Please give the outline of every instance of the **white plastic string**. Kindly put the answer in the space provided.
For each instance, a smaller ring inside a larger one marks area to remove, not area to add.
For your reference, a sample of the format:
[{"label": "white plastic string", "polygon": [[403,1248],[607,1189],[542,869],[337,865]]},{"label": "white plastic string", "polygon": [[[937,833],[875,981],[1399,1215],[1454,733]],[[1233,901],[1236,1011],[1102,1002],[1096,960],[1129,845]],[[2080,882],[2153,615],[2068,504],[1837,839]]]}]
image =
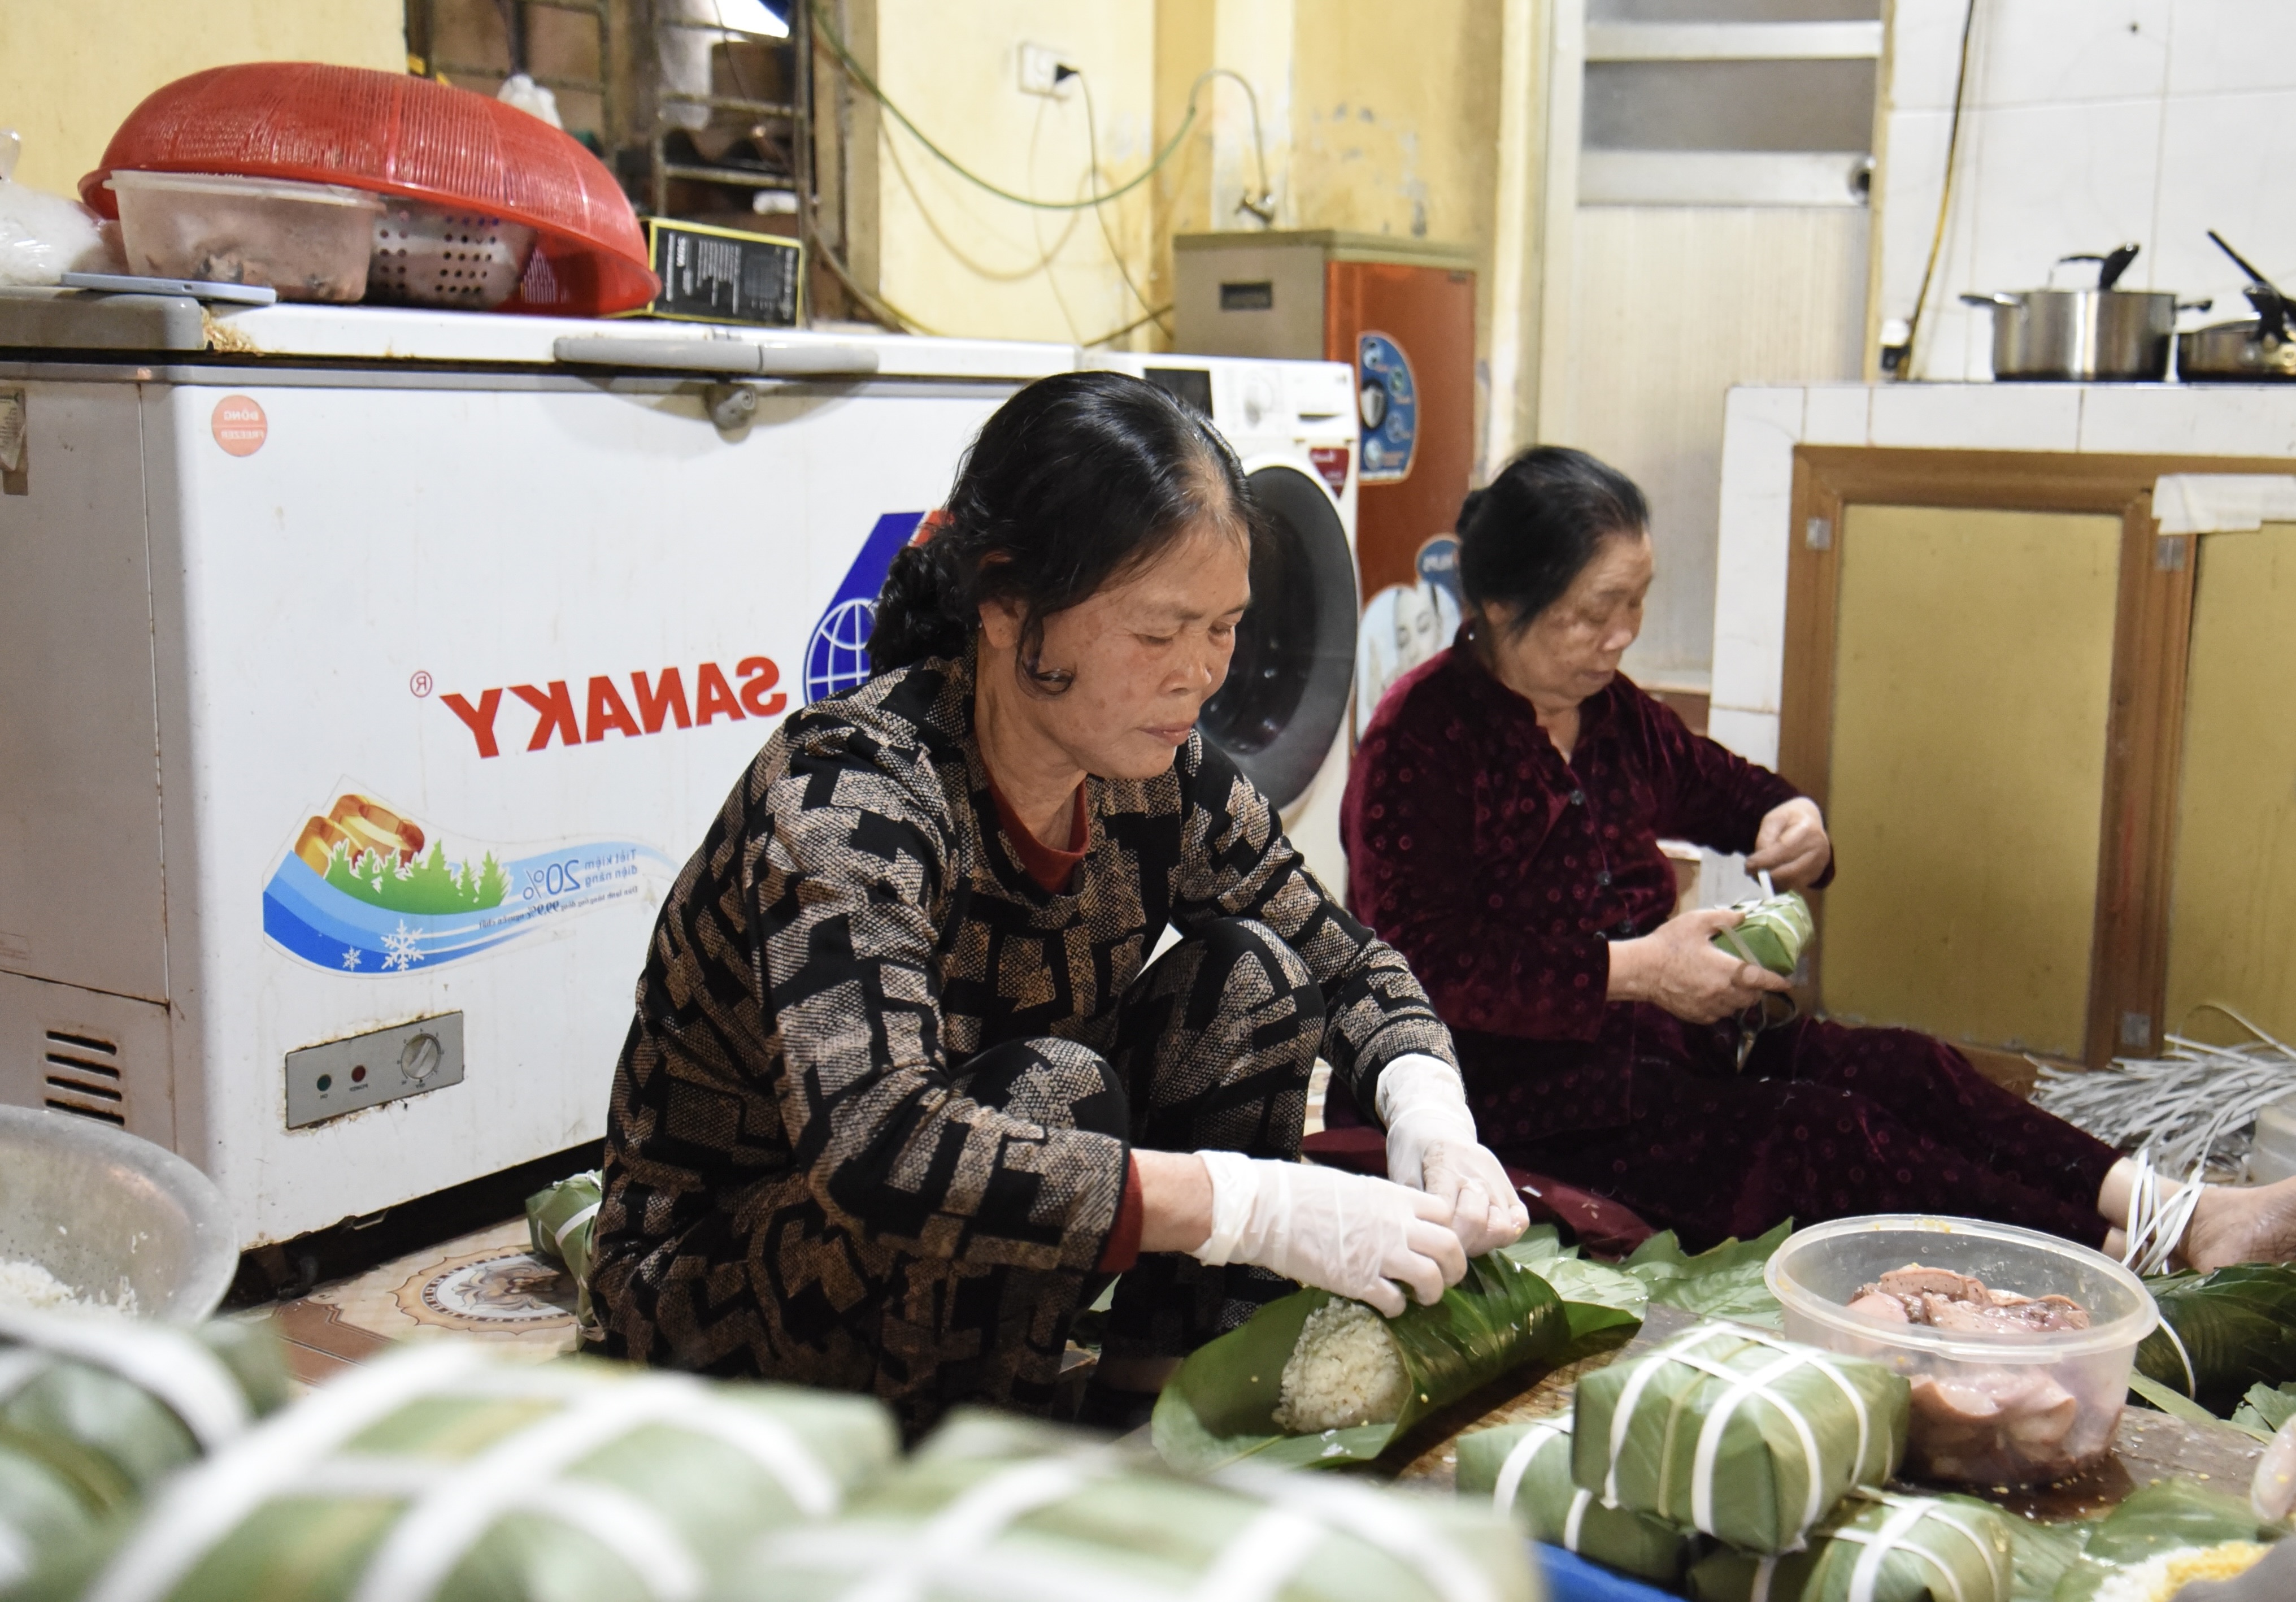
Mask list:
[{"label": "white plastic string", "polygon": [[1804,1452],[1805,1508],[1797,1531],[1806,1531],[1825,1514],[1827,1502],[1820,1473],[1822,1459],[1815,1434],[1806,1417],[1787,1399],[1772,1389],[1773,1384],[1810,1361],[1800,1353],[1789,1353],[1762,1369],[1733,1379],[1730,1389],[1710,1409],[1700,1434],[1693,1459],[1692,1487],[1692,1524],[1706,1532],[1715,1535],[1713,1498],[1718,1452],[1730,1419],[1744,1401],[1756,1396],[1774,1406],[1792,1429]]},{"label": "white plastic string", "polygon": [[8,1522],[4,1512],[0,1512],[0,1592],[5,1592],[30,1573],[32,1557],[29,1539]]},{"label": "white plastic string", "polygon": [[242,1434],[251,1421],[250,1409],[236,1379],[218,1358],[187,1335],[119,1319],[37,1313],[0,1305],[0,1339],[102,1369],[152,1394],[177,1416],[204,1454],[214,1451]]},{"label": "white plastic string", "polygon": [[570,1235],[577,1228],[593,1220],[601,1209],[602,1201],[593,1201],[572,1215],[553,1232],[553,1244],[559,1250],[562,1261],[565,1252],[565,1244]]},{"label": "white plastic string", "polygon": [[[1261,1511],[1227,1543],[1192,1590],[1203,1602],[1265,1602],[1277,1596],[1328,1532],[1320,1523],[1287,1508],[1271,1507]],[[1080,1594],[1098,1595],[1099,1588],[1095,1586]]]},{"label": "white plastic string", "polygon": [[[407,1505],[371,1557],[352,1594],[352,1602],[428,1602],[504,1511],[535,1488],[553,1484],[571,1466],[641,1425],[661,1422],[683,1410],[684,1389],[672,1376],[651,1376],[594,1387],[552,1415],[437,1473],[422,1494]],[[609,1531],[594,1531],[601,1539],[627,1549],[633,1573],[665,1602],[685,1602],[700,1594],[708,1576],[673,1528],[660,1515],[634,1503]]]},{"label": "white plastic string", "polygon": [[1780,1560],[1777,1556],[1765,1556],[1757,1564],[1750,1597],[1750,1602],[1769,1602],[1770,1591]]},{"label": "white plastic string", "polygon": [[1444,1602],[1500,1602],[1488,1578],[1412,1507],[1389,1494],[1334,1479],[1267,1470],[1246,1463],[1217,1472],[1211,1479],[1273,1503],[1307,1513],[1329,1529],[1369,1542],[1414,1571]]},{"label": "white plastic string", "polygon": [[44,1352],[22,1347],[0,1349],[0,1406],[4,1406],[19,1393],[49,1371],[54,1360]]},{"label": "white plastic string", "polygon": [[1579,1540],[1585,1513],[1593,1501],[1593,1492],[1578,1487],[1575,1491],[1565,1522],[1562,1542],[1566,1549],[1576,1554],[1579,1549]]},{"label": "white plastic string", "polygon": [[1106,1461],[1075,1458],[1025,1462],[998,1472],[965,1491],[924,1524],[913,1540],[892,1559],[877,1567],[845,1594],[845,1602],[914,1602],[942,1566],[989,1543],[1013,1521],[1037,1508],[1059,1501],[1108,1471]]},{"label": "white plastic string", "polygon": [[142,1525],[85,1592],[84,1602],[156,1602],[168,1595],[214,1545],[271,1496],[301,1479],[316,1461],[434,1385],[480,1363],[480,1355],[468,1345],[442,1342],[407,1349],[387,1362],[361,1368],[325,1386],[164,1491]]},{"label": "white plastic string", "polygon": [[1846,1602],[1873,1602],[1883,1565],[1892,1551],[1904,1550],[1923,1561],[1942,1577],[1950,1597],[1939,1598],[1939,1602],[1965,1602],[1957,1576],[1939,1557],[1923,1549],[1903,1545],[1903,1538],[1926,1518],[1926,1508],[1910,1500],[1893,1506],[1878,1530],[1871,1533],[1851,1530],[1837,1531],[1835,1538],[1863,1543],[1864,1548],[1852,1571]]},{"label": "white plastic string", "polygon": [[1530,1424],[1504,1460],[1494,1484],[1493,1508],[1502,1514],[1511,1514],[1521,1480],[1545,1444],[1555,1439],[1570,1440],[1570,1430],[1554,1421],[1542,1420]]}]

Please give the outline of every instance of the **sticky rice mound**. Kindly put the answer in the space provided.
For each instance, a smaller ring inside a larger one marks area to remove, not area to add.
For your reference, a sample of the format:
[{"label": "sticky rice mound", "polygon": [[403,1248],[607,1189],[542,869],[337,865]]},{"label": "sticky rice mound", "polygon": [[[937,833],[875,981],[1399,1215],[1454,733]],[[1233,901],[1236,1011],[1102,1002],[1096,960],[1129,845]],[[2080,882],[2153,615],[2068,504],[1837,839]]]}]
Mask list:
[{"label": "sticky rice mound", "polygon": [[1295,1435],[1367,1424],[1392,1423],[1399,1415],[1411,1386],[1399,1351],[1381,1316],[1365,1303],[1336,1298],[1310,1313],[1280,1376],[1280,1400],[1271,1417],[1278,1428]]},{"label": "sticky rice mound", "polygon": [[2253,1542],[2231,1541],[2203,1549],[2167,1551],[2106,1579],[2094,1593],[2094,1602],[2169,1602],[2188,1585],[2203,1581],[2221,1581],[2237,1578],[2263,1559],[2267,1549]]}]

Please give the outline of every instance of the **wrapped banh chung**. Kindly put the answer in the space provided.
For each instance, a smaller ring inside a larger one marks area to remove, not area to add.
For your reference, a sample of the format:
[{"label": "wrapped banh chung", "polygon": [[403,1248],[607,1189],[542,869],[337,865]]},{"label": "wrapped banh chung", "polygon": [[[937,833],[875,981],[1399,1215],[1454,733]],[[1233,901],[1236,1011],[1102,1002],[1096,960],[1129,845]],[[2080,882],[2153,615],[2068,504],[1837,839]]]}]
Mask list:
[{"label": "wrapped banh chung", "polygon": [[2013,1529],[2005,1515],[1983,1502],[1962,1497],[1913,1497],[1857,1491],[1811,1534],[1806,1550],[1782,1556],[1759,1557],[1724,1550],[1707,1557],[1690,1569],[1689,1595],[1698,1602],[2012,1602],[2014,1552]]},{"label": "wrapped banh chung", "polygon": [[1677,1590],[1691,1563],[1707,1543],[1697,1532],[1645,1513],[1604,1507],[1594,1492],[1578,1485],[1571,1475],[1571,1418],[1559,1417],[1475,1432],[1461,1437],[1456,1445],[1456,1486],[1463,1498],[1488,1497],[1496,1511],[1509,1514],[1532,1536],[1627,1573]]},{"label": "wrapped banh chung", "polygon": [[882,1472],[897,1455],[897,1430],[874,1401],[770,1385],[721,1383],[574,1360],[537,1365],[494,1360],[480,1343],[444,1341],[412,1348],[332,1381],[209,1459],[174,1477],[137,1518],[111,1526],[104,1540],[38,1572],[9,1602],[59,1602],[85,1596],[113,1602],[244,1602],[250,1598],[414,1602],[647,1602],[702,1596],[767,1529],[836,1516],[857,1484]]},{"label": "wrapped banh chung", "polygon": [[242,1436],[261,1415],[284,1405],[290,1387],[279,1343],[267,1323],[217,1322],[192,1331],[142,1323],[115,1315],[0,1308],[0,1593],[53,1556],[86,1540],[105,1519],[137,1504],[162,1476]]},{"label": "wrapped banh chung", "polygon": [[1792,976],[1814,933],[1814,922],[1807,902],[1798,891],[1735,902],[1731,909],[1743,915],[1740,924],[1717,932],[1710,943],[1781,976]]},{"label": "wrapped banh chung", "polygon": [[1741,1326],[1700,1325],[1642,1357],[1593,1372],[1578,1383],[1575,1408],[1573,1477],[1604,1501],[1689,1525],[1743,1550],[1770,1554],[1792,1549],[1854,1485],[1884,1485],[1900,1465],[1906,1438],[1910,1392],[1906,1379],[1878,1363],[1801,1346]]},{"label": "wrapped banh chung", "polygon": [[525,1204],[531,1251],[537,1258],[563,1266],[576,1286],[578,1324],[585,1338],[594,1338],[599,1330],[589,1296],[588,1272],[595,1217],[600,1209],[603,1191],[602,1172],[594,1170],[574,1175],[530,1195]]},{"label": "wrapped banh chung", "polygon": [[899,1602],[1162,1602],[1259,1598],[1292,1602],[1529,1602],[1538,1594],[1523,1541],[1507,1523],[1481,1509],[1338,1477],[1237,1466],[1199,1478],[1175,1474],[1152,1454],[1040,1421],[960,1409],[903,1466],[857,1498],[840,1520],[778,1531],[760,1540],[715,1602],[830,1602],[833,1598],[899,1598]]},{"label": "wrapped banh chung", "polygon": [[1392,1320],[1361,1303],[1307,1289],[1263,1306],[1248,1322],[1192,1352],[1164,1387],[1152,1415],[1152,1442],[1168,1464],[1185,1472],[1200,1472],[1249,1457],[1267,1466],[1327,1466],[1374,1458],[1418,1420],[1521,1364],[1555,1354],[1570,1340],[1570,1318],[1557,1292],[1526,1263],[1501,1250],[1470,1261],[1466,1276],[1431,1304],[1411,1303]]}]

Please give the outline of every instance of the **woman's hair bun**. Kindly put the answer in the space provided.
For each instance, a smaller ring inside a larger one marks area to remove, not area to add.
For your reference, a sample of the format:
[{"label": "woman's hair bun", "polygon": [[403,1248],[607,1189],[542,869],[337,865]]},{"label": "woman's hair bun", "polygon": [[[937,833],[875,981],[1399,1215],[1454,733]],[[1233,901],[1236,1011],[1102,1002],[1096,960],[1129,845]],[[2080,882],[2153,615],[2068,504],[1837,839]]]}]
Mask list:
[{"label": "woman's hair bun", "polygon": [[926,538],[898,553],[881,592],[868,647],[873,672],[882,672],[930,658],[962,656],[972,643],[984,601],[1011,601],[1021,615],[1021,670],[1040,687],[1052,690],[1066,681],[1059,670],[1037,667],[1044,621],[1157,556],[1174,540],[1208,521],[1248,538],[1256,525],[1241,466],[1210,423],[1159,387],[1123,374],[1096,371],[1059,374],[1029,384],[996,409],[969,448],[944,509],[929,521]]},{"label": "woman's hair bun", "polygon": [[1628,476],[1583,451],[1563,447],[1537,447],[1517,455],[1486,487],[1468,494],[1456,524],[1460,584],[1471,606],[1498,603],[1514,609],[1513,628],[1525,628],[1564,594],[1607,539],[1613,535],[1639,536],[1647,527],[1650,513],[1643,493]]}]

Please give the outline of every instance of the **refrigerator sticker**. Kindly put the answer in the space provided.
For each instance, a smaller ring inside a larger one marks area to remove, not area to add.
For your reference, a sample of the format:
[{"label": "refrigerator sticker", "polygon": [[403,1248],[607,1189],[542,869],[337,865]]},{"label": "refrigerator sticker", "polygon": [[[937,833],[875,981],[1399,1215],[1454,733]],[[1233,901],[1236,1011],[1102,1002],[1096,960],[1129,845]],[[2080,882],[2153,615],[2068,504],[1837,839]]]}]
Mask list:
[{"label": "refrigerator sticker", "polygon": [[927,513],[895,513],[880,516],[814,630],[805,662],[805,686],[808,703],[856,688],[871,676],[865,647],[874,621],[874,604],[895,555],[915,536]]},{"label": "refrigerator sticker", "polygon": [[443,840],[430,837],[417,822],[370,796],[351,792],[340,797],[325,816],[311,816],[265,886],[263,902],[264,932],[275,944],[316,967],[352,975],[390,974],[462,961],[506,943],[545,933],[572,917],[668,885],[677,866],[657,849],[626,841],[586,842],[515,857],[466,843],[453,860]]},{"label": "refrigerator sticker", "polygon": [[1359,410],[1362,427],[1360,482],[1367,485],[1401,481],[1408,476],[1415,447],[1416,391],[1408,360],[1397,341],[1382,333],[1365,332],[1358,338]]},{"label": "refrigerator sticker", "polygon": [[211,418],[211,432],[217,445],[229,455],[242,457],[251,456],[260,449],[267,438],[267,417],[259,403],[249,396],[234,394],[217,401]]}]

